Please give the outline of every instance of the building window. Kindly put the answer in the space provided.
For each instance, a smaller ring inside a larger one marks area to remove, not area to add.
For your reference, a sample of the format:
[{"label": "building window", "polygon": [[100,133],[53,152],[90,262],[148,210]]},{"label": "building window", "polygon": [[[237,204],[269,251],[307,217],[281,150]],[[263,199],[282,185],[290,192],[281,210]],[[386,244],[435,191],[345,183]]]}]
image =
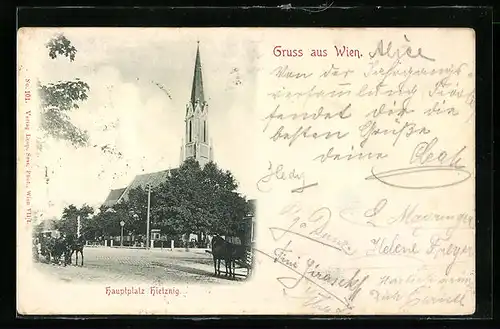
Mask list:
[{"label": "building window", "polygon": [[206,132],[206,121],[204,121],[203,124],[204,124],[203,127],[203,135],[204,137],[203,140],[205,144],[207,139]]},{"label": "building window", "polygon": [[188,131],[189,138],[189,142],[192,142],[192,121],[189,121],[189,133]]}]

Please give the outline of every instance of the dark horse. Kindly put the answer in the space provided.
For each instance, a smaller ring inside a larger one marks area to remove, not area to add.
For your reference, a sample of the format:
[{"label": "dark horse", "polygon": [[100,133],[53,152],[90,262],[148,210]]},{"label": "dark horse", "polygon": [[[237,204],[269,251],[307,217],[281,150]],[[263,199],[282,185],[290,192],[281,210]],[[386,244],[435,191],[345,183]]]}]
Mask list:
[{"label": "dark horse", "polygon": [[53,249],[53,245],[55,241],[52,237],[48,237],[44,236],[40,238],[40,255],[44,257],[45,257],[46,261],[49,262],[51,261],[51,250]]},{"label": "dark horse", "polygon": [[218,235],[215,235],[212,240],[212,253],[214,261],[214,268],[216,276],[220,275],[220,264],[221,260],[224,260],[226,268],[226,275],[235,278],[235,261],[239,259],[243,258],[245,251],[245,247],[241,246],[227,242],[227,241]]},{"label": "dark horse", "polygon": [[49,238],[48,244],[49,260],[52,259],[53,263],[60,264],[61,262],[61,258],[64,257],[64,261],[62,263],[65,267],[67,265],[68,261],[68,247],[66,242],[65,239],[61,238]]},{"label": "dark horse", "polygon": [[83,252],[84,246],[84,241],[81,237],[76,239],[72,236],[68,236],[66,240],[66,242],[68,249],[68,260],[70,265],[72,262],[72,256],[74,252],[76,257],[75,264],[76,265],[78,265],[78,254],[82,255],[81,256],[81,266],[83,266],[84,260],[84,256]]}]

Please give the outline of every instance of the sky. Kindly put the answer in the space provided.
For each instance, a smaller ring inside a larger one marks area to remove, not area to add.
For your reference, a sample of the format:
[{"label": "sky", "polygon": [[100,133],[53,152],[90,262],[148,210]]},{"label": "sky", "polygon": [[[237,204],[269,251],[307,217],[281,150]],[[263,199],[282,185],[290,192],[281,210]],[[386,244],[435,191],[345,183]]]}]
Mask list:
[{"label": "sky", "polygon": [[[184,135],[184,120],[186,105],[190,97],[197,43],[199,40],[205,96],[209,107],[209,130],[212,141],[215,161],[221,168],[231,171],[240,184],[239,191],[251,199],[256,194],[254,177],[250,176],[252,152],[251,141],[255,132],[251,123],[254,118],[255,79],[252,68],[255,58],[255,49],[243,33],[230,33],[215,29],[209,31],[192,29],[90,29],[31,29],[22,57],[32,77],[44,83],[80,79],[90,86],[89,97],[71,115],[72,122],[90,134],[89,147],[76,148],[63,141],[47,139],[42,151],[38,153],[32,188],[35,209],[41,209],[45,217],[60,216],[64,207],[70,204],[80,206],[86,203],[97,208],[105,199],[111,189],[125,187],[139,174],[179,167],[181,140]],[[63,33],[77,49],[75,61],[71,62],[65,57],[50,59],[44,45],[55,33]],[[100,148],[107,144],[114,153],[104,153]],[[44,180],[46,166],[49,180],[47,185]]]}]

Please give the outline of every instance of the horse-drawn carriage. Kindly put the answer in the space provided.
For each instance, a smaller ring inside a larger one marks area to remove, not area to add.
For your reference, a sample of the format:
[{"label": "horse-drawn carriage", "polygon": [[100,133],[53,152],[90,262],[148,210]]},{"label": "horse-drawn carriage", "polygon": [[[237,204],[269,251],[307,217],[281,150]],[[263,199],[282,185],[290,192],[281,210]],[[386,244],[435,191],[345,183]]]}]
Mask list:
[{"label": "horse-drawn carriage", "polygon": [[214,263],[214,271],[216,276],[220,276],[221,274],[220,266],[222,261],[224,261],[225,267],[225,276],[228,276],[234,279],[236,276],[247,278],[251,275],[253,264],[253,254],[251,246],[229,242],[224,238],[216,234],[212,239],[211,246],[211,250],[207,250],[208,253],[212,254]]},{"label": "horse-drawn carriage", "polygon": [[78,254],[81,254],[81,264],[83,267],[83,241],[80,239],[75,239],[70,236],[63,236],[58,230],[47,230],[41,232],[34,238],[33,255],[36,261],[43,259],[47,262],[66,266],[66,265],[71,264],[71,257],[76,251],[76,262],[78,265]]},{"label": "horse-drawn carriage", "polygon": [[[248,278],[251,274],[253,266],[253,255],[254,233],[254,211],[244,218],[246,226],[244,225],[242,235],[243,239],[237,238],[236,241],[228,237],[224,238],[219,235],[215,235],[212,239],[211,244],[211,250],[206,252],[212,253],[213,258],[215,275],[217,276],[221,275],[220,268],[221,259],[225,264],[226,270],[225,275],[234,278],[237,276]],[[255,206],[252,201],[252,206],[255,207]]]},{"label": "horse-drawn carriage", "polygon": [[61,242],[61,235],[59,231],[55,230],[46,230],[41,232],[35,237],[34,242],[35,247],[33,249],[34,255],[36,260],[40,260],[45,259],[46,262],[50,262],[59,263],[64,255],[64,250],[63,246]]}]

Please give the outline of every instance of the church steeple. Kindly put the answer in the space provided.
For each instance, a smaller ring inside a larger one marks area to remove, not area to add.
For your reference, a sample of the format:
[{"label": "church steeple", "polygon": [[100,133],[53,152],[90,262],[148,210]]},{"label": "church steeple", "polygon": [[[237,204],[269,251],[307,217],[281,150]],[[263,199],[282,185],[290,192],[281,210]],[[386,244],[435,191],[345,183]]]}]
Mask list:
[{"label": "church steeple", "polygon": [[204,96],[202,74],[202,69],[200,51],[198,42],[196,53],[193,79],[190,99],[186,106],[185,131],[185,136],[181,150],[181,162],[189,158],[194,158],[203,166],[210,161],[213,161],[213,152],[209,135],[208,120],[208,106]]},{"label": "church steeple", "polygon": [[199,40],[198,42],[194,70],[192,87],[191,96],[191,103],[194,109],[196,106],[196,100],[201,104],[203,104],[205,100],[204,99],[203,85],[202,74],[201,61],[199,47]]}]

